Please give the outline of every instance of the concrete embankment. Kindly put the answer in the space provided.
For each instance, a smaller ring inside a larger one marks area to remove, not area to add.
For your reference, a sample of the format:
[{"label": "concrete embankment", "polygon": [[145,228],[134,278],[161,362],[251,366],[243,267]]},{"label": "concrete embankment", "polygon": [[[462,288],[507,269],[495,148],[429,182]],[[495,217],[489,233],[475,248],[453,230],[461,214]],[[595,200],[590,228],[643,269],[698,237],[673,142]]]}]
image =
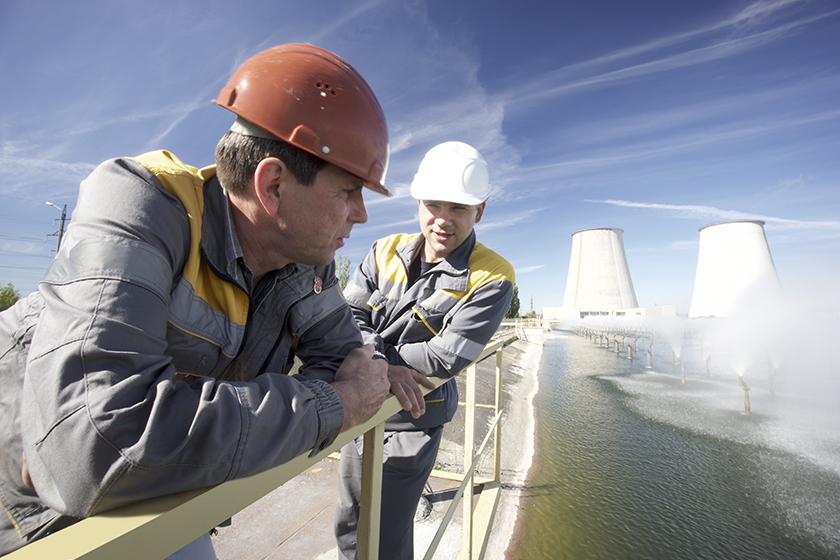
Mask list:
[{"label": "concrete embankment", "polygon": [[[327,458],[235,516],[231,527],[221,529],[213,539],[219,560],[293,559],[310,558],[331,560],[337,557],[332,530],[332,519],[336,496],[336,459]],[[538,388],[538,372],[542,349],[541,344],[518,340],[507,346],[504,352],[501,479],[502,492],[486,555],[489,560],[502,560],[511,538],[519,509],[520,492],[531,464],[534,448],[534,424],[533,397]],[[427,487],[426,500],[418,510],[415,532],[415,557],[422,558],[459,485],[456,481],[432,477]],[[452,472],[463,472],[464,426],[464,408],[460,406],[456,417],[445,428],[437,463],[438,468]],[[460,503],[435,556],[436,559],[456,559],[462,545]],[[494,400],[495,359],[491,357],[478,364],[477,383],[477,403],[492,404]],[[476,446],[481,442],[493,417],[492,410],[481,408],[476,413]],[[493,460],[491,445],[478,465],[476,475],[492,477]],[[457,380],[462,403],[465,395],[465,378],[459,376]]]}]

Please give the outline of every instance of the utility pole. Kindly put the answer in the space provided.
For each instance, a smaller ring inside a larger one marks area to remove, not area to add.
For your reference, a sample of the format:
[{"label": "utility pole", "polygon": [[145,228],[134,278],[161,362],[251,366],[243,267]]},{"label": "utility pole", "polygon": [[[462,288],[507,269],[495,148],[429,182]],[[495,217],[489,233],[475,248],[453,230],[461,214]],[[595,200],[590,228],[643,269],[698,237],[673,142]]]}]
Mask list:
[{"label": "utility pole", "polygon": [[60,225],[59,229],[57,233],[50,235],[58,235],[56,254],[60,248],[61,243],[63,235],[66,218],[66,203],[62,208],[48,201],[47,200],[46,204],[54,207],[62,211],[60,219]]}]

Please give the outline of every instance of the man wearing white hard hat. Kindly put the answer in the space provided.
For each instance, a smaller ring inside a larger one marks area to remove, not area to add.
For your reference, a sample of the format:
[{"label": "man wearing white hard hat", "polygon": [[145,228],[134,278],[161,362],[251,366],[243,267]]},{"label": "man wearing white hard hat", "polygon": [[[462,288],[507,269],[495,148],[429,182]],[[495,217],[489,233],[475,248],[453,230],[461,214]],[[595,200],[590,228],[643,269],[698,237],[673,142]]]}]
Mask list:
[{"label": "man wearing white hard hat", "polygon": [[[514,270],[506,260],[477,241],[473,225],[481,220],[491,188],[486,160],[471,146],[458,142],[446,142],[431,149],[425,156],[411,185],[411,195],[417,199],[421,233],[392,235],[376,241],[344,291],[366,343],[371,344],[388,358],[391,389],[405,409],[386,421],[379,553],[381,558],[413,559],[413,516],[435,461],[444,424],[451,420],[457,408],[458,396],[454,379],[423,397],[419,386],[434,387],[426,377],[452,378],[477,358],[498,327],[510,305],[514,286]],[[335,530],[340,558],[355,559],[361,484],[361,437],[343,448],[339,470],[339,499],[335,519]]]}]

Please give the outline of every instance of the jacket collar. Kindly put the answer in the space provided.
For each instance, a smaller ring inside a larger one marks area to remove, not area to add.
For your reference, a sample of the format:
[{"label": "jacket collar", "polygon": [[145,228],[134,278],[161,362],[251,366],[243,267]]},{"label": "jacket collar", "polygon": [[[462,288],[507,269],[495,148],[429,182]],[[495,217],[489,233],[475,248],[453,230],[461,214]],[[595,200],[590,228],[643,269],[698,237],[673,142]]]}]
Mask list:
[{"label": "jacket collar", "polygon": [[[476,242],[476,236],[474,228],[468,238],[444,260],[438,263],[428,274],[434,278],[428,286],[433,289],[447,289],[461,291],[466,291],[469,280],[469,261]],[[397,249],[397,253],[407,270],[410,270],[411,262],[416,258],[420,258],[425,239],[421,233],[404,246]]]},{"label": "jacket collar", "polygon": [[202,223],[202,231],[201,248],[204,259],[216,273],[233,282],[247,293],[251,293],[252,277],[251,272],[244,260],[243,252],[239,243],[231,215],[228,197],[217,177],[214,176],[204,183],[204,213]]}]

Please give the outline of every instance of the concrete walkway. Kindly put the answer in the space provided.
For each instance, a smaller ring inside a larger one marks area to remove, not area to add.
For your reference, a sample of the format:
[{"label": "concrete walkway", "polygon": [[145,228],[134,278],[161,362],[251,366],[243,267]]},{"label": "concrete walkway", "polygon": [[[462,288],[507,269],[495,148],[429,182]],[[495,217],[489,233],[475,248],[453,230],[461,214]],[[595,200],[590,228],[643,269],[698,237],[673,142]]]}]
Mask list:
[{"label": "concrete walkway", "polygon": [[[299,560],[303,559],[332,560],[337,558],[332,526],[336,495],[337,458],[327,458],[236,515],[230,527],[221,528],[213,540],[219,560]],[[520,490],[524,483],[533,453],[534,418],[532,400],[537,388],[537,374],[542,345],[517,341],[504,349],[502,440],[502,493],[488,548],[487,560],[503,559],[516,523]],[[419,508],[415,528],[415,556],[422,559],[459,485],[456,481],[431,477],[425,497],[429,500]],[[463,472],[463,406],[445,429],[437,463],[438,468],[452,472]],[[461,544],[461,506],[460,502],[435,556],[436,559],[457,559]],[[477,376],[477,403],[493,404],[495,358],[490,357],[479,364]],[[476,415],[476,446],[480,443],[493,416],[490,409],[478,409]],[[492,477],[492,445],[488,448],[477,470],[479,476]],[[464,377],[457,380],[462,402],[464,398]]]}]

